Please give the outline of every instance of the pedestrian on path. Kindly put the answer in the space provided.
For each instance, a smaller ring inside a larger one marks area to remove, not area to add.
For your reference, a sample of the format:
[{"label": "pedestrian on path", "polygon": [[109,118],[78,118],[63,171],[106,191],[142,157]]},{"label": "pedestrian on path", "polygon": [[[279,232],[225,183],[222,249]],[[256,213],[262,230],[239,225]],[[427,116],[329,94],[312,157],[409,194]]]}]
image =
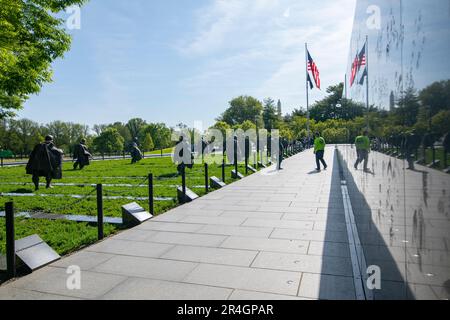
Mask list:
[{"label": "pedestrian on path", "polygon": [[325,171],[327,169],[327,165],[324,159],[324,153],[326,144],[325,139],[321,136],[319,132],[315,132],[314,147],[314,153],[316,157],[316,166],[317,164],[316,170],[320,172],[321,170],[320,163],[322,163]]},{"label": "pedestrian on path", "polygon": [[357,159],[354,165],[354,167],[357,171],[359,163],[364,162],[364,171],[368,171],[368,156],[370,152],[370,141],[368,135],[368,131],[364,129],[363,135],[357,136],[355,140],[355,143],[357,155]]}]

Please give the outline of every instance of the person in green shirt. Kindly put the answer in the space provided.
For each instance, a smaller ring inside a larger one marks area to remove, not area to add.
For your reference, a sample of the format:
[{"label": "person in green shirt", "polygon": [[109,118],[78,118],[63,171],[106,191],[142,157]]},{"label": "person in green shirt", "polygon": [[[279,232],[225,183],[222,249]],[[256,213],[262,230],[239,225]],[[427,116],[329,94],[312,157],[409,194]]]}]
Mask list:
[{"label": "person in green shirt", "polygon": [[322,163],[325,171],[327,169],[327,165],[324,159],[324,153],[326,144],[325,139],[321,136],[319,132],[315,132],[314,147],[314,153],[316,157],[316,163],[317,167],[316,169],[317,171],[321,171],[320,163]]},{"label": "person in green shirt", "polygon": [[353,167],[357,170],[360,163],[364,161],[364,171],[368,171],[367,164],[368,166],[368,157],[370,150],[370,141],[368,136],[368,132],[369,131],[365,130],[362,135],[356,137],[355,142],[356,149],[357,155],[357,159]]}]

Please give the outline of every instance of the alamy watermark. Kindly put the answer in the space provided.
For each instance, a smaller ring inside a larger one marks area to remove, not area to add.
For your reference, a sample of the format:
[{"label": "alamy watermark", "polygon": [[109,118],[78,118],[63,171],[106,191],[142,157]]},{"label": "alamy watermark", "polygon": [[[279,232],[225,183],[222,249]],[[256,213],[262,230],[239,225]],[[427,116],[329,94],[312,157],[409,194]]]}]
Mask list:
[{"label": "alamy watermark", "polygon": [[66,20],[66,25],[67,29],[72,30],[80,30],[81,28],[81,7],[76,5],[68,6],[65,10],[65,12],[68,16]]},{"label": "alamy watermark", "polygon": [[375,5],[370,5],[369,7],[368,5],[366,12],[369,16],[366,21],[366,25],[369,30],[381,30],[381,10],[379,6]]},{"label": "alamy watermark", "polygon": [[69,266],[66,270],[66,274],[70,275],[66,278],[66,288],[71,291],[76,290],[81,290],[81,269],[80,267],[76,265],[71,265],[73,266]]},{"label": "alamy watermark", "polygon": [[372,265],[367,268],[367,273],[368,277],[366,281],[366,285],[369,290],[380,290],[381,288],[381,268],[376,265]]}]

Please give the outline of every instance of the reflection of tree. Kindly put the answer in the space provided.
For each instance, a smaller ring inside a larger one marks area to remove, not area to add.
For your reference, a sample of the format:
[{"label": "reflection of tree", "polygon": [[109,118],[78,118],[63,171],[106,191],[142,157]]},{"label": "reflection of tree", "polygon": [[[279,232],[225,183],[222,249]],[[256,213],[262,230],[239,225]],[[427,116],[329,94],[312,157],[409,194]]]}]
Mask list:
[{"label": "reflection of tree", "polygon": [[408,88],[397,101],[397,107],[394,107],[391,112],[394,118],[394,121],[396,125],[412,126],[416,123],[417,119],[418,112],[420,107],[419,100],[416,91],[412,88]]},{"label": "reflection of tree", "polygon": [[326,91],[329,94],[325,98],[313,104],[310,110],[310,114],[311,118],[317,121],[326,121],[331,119],[335,119],[350,120],[364,115],[365,109],[364,105],[353,101],[348,99],[342,98],[343,92],[343,83],[333,86],[328,87]]}]

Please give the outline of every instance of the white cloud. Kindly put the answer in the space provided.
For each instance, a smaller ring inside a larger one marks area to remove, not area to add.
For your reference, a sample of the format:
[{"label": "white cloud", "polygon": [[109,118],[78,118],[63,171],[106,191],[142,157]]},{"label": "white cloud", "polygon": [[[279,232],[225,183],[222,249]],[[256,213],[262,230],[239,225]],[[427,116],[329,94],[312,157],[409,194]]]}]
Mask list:
[{"label": "white cloud", "polygon": [[[229,91],[255,95],[261,99],[268,96],[281,99],[285,106],[294,107],[305,104],[305,63],[304,42],[310,43],[310,51],[320,68],[323,91],[328,86],[343,80],[346,67],[355,4],[356,0],[346,1],[338,1],[328,0],[312,5],[310,1],[288,0],[216,0],[213,4],[200,10],[197,15],[197,33],[179,45],[179,52],[189,58],[198,60],[200,66],[197,73],[181,81],[191,90],[196,88],[203,91],[220,87],[234,89]],[[311,94],[312,102],[316,98],[320,98],[324,94],[316,91]]]}]

